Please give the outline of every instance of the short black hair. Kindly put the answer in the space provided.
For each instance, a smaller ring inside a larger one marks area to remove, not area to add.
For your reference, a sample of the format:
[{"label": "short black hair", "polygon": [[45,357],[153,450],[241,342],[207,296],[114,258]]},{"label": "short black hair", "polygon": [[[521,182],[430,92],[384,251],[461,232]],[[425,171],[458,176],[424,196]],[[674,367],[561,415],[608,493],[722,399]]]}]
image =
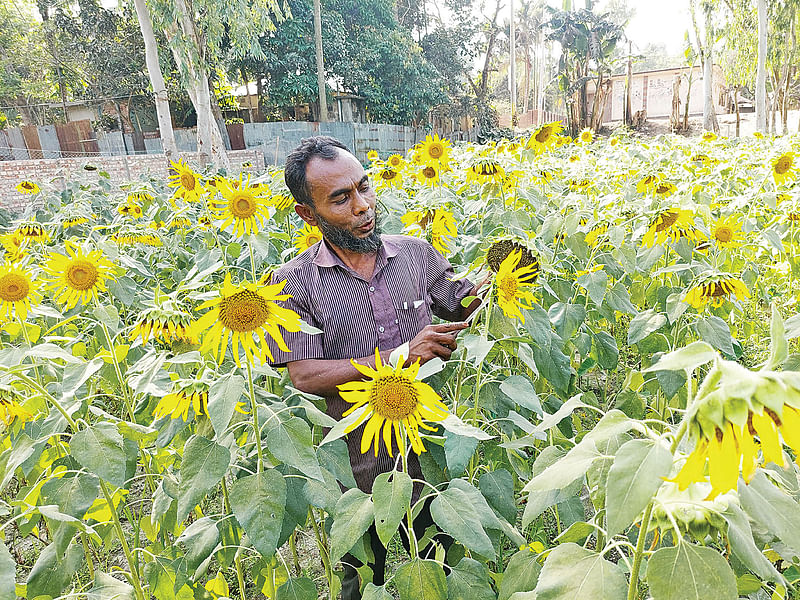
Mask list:
[{"label": "short black hair", "polygon": [[318,157],[324,160],[336,160],[339,149],[349,152],[348,148],[341,142],[333,137],[321,135],[302,139],[301,144],[287,156],[284,173],[285,182],[296,202],[313,207],[313,201],[306,177],[306,168],[311,159]]}]

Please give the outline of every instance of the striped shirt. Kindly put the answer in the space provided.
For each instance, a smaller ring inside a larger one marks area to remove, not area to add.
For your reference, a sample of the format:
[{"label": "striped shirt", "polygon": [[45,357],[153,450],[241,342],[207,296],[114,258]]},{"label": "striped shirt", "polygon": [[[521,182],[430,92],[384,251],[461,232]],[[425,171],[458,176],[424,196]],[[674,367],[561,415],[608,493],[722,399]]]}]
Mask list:
[{"label": "striped shirt", "polygon": [[[287,362],[310,359],[351,359],[374,355],[376,347],[381,351],[389,351],[412,339],[426,326],[431,324],[433,315],[452,322],[461,318],[462,310],[461,301],[474,287],[465,279],[453,281],[454,272],[449,262],[427,242],[413,237],[397,235],[383,235],[372,278],[367,280],[344,264],[324,241],[319,242],[275,271],[272,282],[287,281],[283,291],[292,297],[282,305],[295,311],[303,320],[323,332],[316,335],[281,330],[290,352],[283,352],[269,339],[275,366],[285,366]],[[359,453],[363,425],[348,436],[348,446],[355,479],[359,488],[369,493],[374,479],[378,474],[394,469],[395,461],[382,445],[376,460],[373,452]],[[328,414],[338,420],[350,405],[338,395],[327,399]],[[423,477],[416,456],[412,454],[409,464],[410,476],[417,478]]]}]

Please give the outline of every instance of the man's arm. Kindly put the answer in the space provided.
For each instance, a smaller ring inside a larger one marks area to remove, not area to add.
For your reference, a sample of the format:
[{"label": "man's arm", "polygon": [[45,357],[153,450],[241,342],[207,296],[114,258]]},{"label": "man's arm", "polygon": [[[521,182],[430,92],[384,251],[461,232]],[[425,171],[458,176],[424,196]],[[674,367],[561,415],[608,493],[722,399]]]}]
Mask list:
[{"label": "man's arm", "polygon": [[[338,385],[351,381],[362,379],[363,375],[352,365],[349,359],[306,359],[287,363],[289,374],[294,386],[301,391],[325,397],[329,397],[338,393]],[[409,343],[409,355],[406,360],[406,365],[419,360],[422,364],[436,357],[447,361],[457,346],[456,337],[457,333],[469,326],[464,321],[434,325],[429,325],[422,329]],[[376,368],[374,355],[355,359],[356,363]],[[381,352],[381,362],[388,362],[390,351]]]},{"label": "man's arm", "polygon": [[468,297],[473,296],[475,297],[471,303],[467,306],[462,308],[461,317],[461,321],[467,321],[472,314],[482,303],[487,291],[484,289],[487,284],[491,280],[492,274],[490,273],[479,283],[474,286],[467,296]]}]

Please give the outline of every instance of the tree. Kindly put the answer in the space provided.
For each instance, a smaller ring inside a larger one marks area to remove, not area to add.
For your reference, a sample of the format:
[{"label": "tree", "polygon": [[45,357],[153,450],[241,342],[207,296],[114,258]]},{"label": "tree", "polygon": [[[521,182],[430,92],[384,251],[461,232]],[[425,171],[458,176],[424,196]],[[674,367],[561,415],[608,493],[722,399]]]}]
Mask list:
[{"label": "tree", "polygon": [[160,67],[157,43],[155,37],[149,12],[145,0],[134,0],[137,15],[145,47],[146,63],[153,92],[162,144],[166,157],[170,158],[178,153],[172,125],[172,118],[169,103],[169,99],[163,75]]},{"label": "tree", "polygon": [[320,0],[314,0],[314,25],[315,55],[318,84],[319,106],[319,120],[323,122],[328,121],[325,75],[323,53],[322,33],[321,12]]},{"label": "tree", "polygon": [[704,92],[703,125],[705,130],[717,132],[719,127],[716,117],[715,103],[713,97],[713,54],[714,34],[712,24],[712,12],[714,7],[713,0],[702,0],[702,8],[705,19],[705,40],[702,39],[696,15],[696,0],[689,0],[689,4],[697,48],[703,74]]},{"label": "tree", "polygon": [[766,132],[767,121],[766,104],[766,69],[767,47],[767,11],[766,0],[757,0],[758,4],[758,44],[756,85],[755,86],[756,90],[755,94],[756,98],[756,129],[762,133]]}]

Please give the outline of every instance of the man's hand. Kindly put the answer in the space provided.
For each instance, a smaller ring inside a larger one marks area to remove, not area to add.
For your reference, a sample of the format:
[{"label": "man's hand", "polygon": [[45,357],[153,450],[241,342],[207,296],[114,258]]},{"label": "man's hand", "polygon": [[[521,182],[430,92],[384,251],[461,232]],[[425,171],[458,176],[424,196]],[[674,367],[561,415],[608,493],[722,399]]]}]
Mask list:
[{"label": "man's hand", "polygon": [[470,326],[466,321],[425,326],[409,343],[409,356],[407,360],[407,365],[419,359],[422,365],[436,356],[444,360],[448,360],[457,346],[456,337],[460,331]]}]

